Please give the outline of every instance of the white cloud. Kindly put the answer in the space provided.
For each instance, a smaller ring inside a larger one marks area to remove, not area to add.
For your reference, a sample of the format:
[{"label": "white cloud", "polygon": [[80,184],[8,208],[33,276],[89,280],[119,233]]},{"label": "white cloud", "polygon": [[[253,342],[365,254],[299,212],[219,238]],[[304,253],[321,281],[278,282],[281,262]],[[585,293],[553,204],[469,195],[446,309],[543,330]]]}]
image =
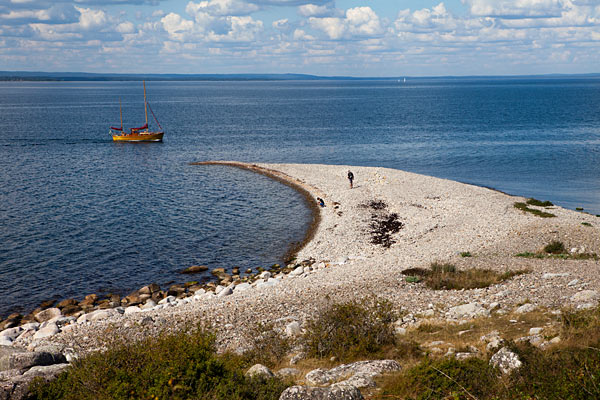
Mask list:
[{"label": "white cloud", "polygon": [[161,19],[162,25],[167,32],[172,40],[180,41],[185,39],[186,35],[192,31],[194,27],[194,21],[184,19],[179,15],[175,13],[170,13]]},{"label": "white cloud", "polygon": [[186,7],[186,12],[193,16],[200,14],[207,14],[213,16],[239,16],[248,15],[261,9],[256,5],[240,0],[209,0],[207,1],[202,1],[198,3],[194,3],[190,1]]},{"label": "white cloud", "polygon": [[294,40],[305,41],[314,41],[316,38],[312,36],[307,34],[304,30],[300,29],[296,29],[293,34],[293,38]]},{"label": "white cloud", "polygon": [[116,31],[120,33],[125,34],[133,33],[135,30],[134,24],[128,21],[117,24]]},{"label": "white cloud", "polygon": [[298,7],[299,14],[305,17],[330,17],[334,15],[335,11],[332,7],[331,3],[323,5],[309,4],[302,5]]},{"label": "white cloud", "polygon": [[105,27],[107,22],[107,18],[105,12],[101,10],[96,10],[88,8],[83,8],[75,7],[80,13],[80,20],[79,25],[84,29],[91,29],[101,27]]},{"label": "white cloud", "polygon": [[508,18],[544,18],[560,16],[565,3],[569,3],[569,0],[475,0],[460,0],[465,4],[469,6],[470,13],[475,16],[486,16]]},{"label": "white cloud", "polygon": [[369,7],[355,7],[347,10],[344,18],[338,17],[328,17],[322,18],[310,17],[309,22],[312,27],[325,33],[331,40],[338,40],[343,38],[362,37],[368,37],[382,34],[384,31],[379,18],[375,12]]}]

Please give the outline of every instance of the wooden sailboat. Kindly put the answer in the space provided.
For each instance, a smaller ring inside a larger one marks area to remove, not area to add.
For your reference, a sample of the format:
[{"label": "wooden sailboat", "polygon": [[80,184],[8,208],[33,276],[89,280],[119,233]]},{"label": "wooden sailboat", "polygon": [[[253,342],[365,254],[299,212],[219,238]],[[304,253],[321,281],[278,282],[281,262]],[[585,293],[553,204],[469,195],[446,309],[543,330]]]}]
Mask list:
[{"label": "wooden sailboat", "polygon": [[[114,141],[149,142],[147,141],[156,142],[161,142],[164,134],[161,126],[148,103],[146,99],[146,94],[145,81],[143,81],[144,93],[145,119],[145,125],[137,128],[131,128],[128,134],[123,129],[123,125],[121,103],[120,99],[120,112],[121,124],[120,128],[110,126],[110,132]],[[153,117],[161,131],[150,131],[148,127],[148,110],[149,106]]]}]

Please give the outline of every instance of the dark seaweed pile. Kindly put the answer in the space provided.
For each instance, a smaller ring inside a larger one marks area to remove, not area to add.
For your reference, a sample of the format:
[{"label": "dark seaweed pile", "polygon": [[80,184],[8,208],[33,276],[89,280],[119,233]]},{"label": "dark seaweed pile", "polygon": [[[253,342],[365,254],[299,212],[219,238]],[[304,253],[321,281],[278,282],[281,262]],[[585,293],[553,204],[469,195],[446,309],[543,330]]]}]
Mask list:
[{"label": "dark seaweed pile", "polygon": [[370,231],[372,244],[381,245],[386,248],[390,248],[396,242],[392,237],[392,235],[400,231],[405,225],[399,220],[398,214],[394,213],[389,214],[383,210],[387,210],[387,204],[380,200],[373,200],[368,203],[361,206],[370,209],[374,211],[371,216]]}]

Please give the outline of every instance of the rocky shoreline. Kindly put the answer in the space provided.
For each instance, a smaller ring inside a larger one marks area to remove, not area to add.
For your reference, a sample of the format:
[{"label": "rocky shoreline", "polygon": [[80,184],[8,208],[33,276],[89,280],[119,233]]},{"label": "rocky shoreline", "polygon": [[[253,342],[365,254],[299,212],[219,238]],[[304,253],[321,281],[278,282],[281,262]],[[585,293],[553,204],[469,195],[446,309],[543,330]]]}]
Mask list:
[{"label": "rocky shoreline", "polygon": [[[554,218],[543,218],[514,206],[525,199],[470,185],[383,168],[286,164],[250,164],[221,162],[278,177],[316,197],[324,198],[325,208],[317,207],[318,219],[308,240],[298,252],[297,261],[247,278],[221,275],[214,287],[189,286],[164,290],[150,285],[123,299],[87,299],[95,308],[68,316],[62,312],[75,303],[38,310],[32,321],[0,331],[0,344],[5,348],[33,353],[48,352],[48,346],[57,351],[51,359],[67,361],[87,352],[104,349],[107,334],[131,341],[202,322],[216,331],[219,349],[241,352],[248,347],[248,331],[259,322],[271,323],[282,332],[302,332],[307,320],[331,303],[376,296],[390,301],[402,316],[396,323],[397,333],[402,334],[424,323],[460,323],[475,318],[518,314],[541,310],[549,313],[558,312],[564,307],[583,308],[593,307],[600,298],[599,258],[579,256],[600,253],[600,219],[595,216],[558,207],[531,207],[552,214]],[[483,267],[502,272],[523,270],[527,273],[484,289],[432,291],[419,282],[408,281],[402,273],[405,269],[427,267],[435,261],[450,261],[459,269]],[[554,240],[561,240],[568,250],[568,257],[517,257],[519,253],[533,253]],[[0,371],[0,387],[19,382],[32,367],[30,363],[25,367]],[[351,168],[356,178],[354,189],[348,189],[346,173]],[[432,347],[449,352],[441,343]]]}]

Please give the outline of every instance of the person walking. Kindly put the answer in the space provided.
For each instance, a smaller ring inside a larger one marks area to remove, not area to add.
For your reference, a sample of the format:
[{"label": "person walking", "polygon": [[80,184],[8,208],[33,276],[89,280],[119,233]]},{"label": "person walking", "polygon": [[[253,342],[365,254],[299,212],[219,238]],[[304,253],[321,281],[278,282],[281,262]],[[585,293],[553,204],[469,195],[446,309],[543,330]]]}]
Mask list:
[{"label": "person walking", "polygon": [[350,189],[354,188],[353,187],[353,182],[354,176],[352,172],[350,171],[348,171],[348,177],[350,185]]}]

